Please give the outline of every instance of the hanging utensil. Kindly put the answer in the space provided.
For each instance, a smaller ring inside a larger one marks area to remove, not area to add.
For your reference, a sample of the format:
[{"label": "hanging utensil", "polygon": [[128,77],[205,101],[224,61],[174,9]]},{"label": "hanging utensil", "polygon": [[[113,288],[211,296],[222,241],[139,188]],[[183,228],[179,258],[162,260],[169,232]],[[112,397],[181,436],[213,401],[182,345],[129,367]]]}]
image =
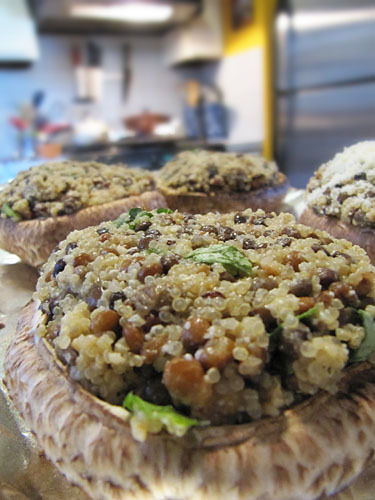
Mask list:
[{"label": "hanging utensil", "polygon": [[123,47],[123,96],[124,100],[127,100],[129,96],[132,79],[132,66],[131,55],[132,49],[130,44],[125,44]]}]

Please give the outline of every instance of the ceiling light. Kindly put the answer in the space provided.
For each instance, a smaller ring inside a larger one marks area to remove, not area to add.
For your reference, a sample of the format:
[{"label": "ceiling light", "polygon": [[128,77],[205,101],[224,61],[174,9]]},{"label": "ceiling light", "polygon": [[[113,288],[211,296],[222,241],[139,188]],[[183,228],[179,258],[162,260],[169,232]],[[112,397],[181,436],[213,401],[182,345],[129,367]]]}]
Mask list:
[{"label": "ceiling light", "polygon": [[134,23],[161,23],[166,21],[171,18],[173,11],[172,6],[168,5],[130,2],[122,5],[74,5],[71,9],[71,14],[76,17],[114,21],[118,21]]},{"label": "ceiling light", "polygon": [[332,12],[328,12],[324,11],[320,12],[300,12],[292,16],[293,27],[298,31],[323,29],[329,27],[352,24],[356,22],[372,21],[375,17],[375,8],[370,8],[356,11],[350,10],[344,10]]}]

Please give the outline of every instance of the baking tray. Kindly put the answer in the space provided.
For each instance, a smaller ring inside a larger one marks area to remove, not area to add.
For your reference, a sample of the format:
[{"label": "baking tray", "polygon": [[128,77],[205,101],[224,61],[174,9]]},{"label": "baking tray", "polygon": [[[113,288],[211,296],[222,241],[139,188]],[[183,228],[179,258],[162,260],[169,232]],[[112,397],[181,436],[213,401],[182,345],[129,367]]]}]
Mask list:
[{"label": "baking tray", "polygon": [[[21,310],[30,300],[35,289],[38,274],[36,270],[22,263],[16,256],[0,250],[0,386],[0,500],[89,500],[86,494],[68,482],[45,457],[42,451],[38,446],[32,434],[25,426],[10,402],[4,385],[2,381],[4,376],[3,362],[6,349],[14,335],[18,316]],[[368,466],[364,472],[348,487],[340,493],[330,497],[330,500],[375,500],[375,459]],[[303,201],[302,192],[298,190],[291,190],[288,194],[284,209],[293,212],[298,215],[303,208]],[[322,497],[321,500],[325,500],[329,497]]]}]

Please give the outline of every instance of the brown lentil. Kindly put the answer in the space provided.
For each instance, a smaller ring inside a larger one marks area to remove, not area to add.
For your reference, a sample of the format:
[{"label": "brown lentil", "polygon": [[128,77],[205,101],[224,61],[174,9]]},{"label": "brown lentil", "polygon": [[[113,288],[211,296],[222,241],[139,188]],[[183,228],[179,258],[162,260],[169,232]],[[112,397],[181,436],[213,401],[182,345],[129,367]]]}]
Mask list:
[{"label": "brown lentil", "polygon": [[94,333],[98,334],[102,333],[106,331],[114,331],[119,322],[119,318],[120,318],[118,313],[112,310],[103,310],[92,319],[90,325],[90,330]]},{"label": "brown lentil", "polygon": [[142,347],[141,353],[145,360],[145,364],[151,364],[159,357],[162,346],[167,342],[167,334],[160,334],[162,335],[152,337],[146,340],[145,341]]},{"label": "brown lentil", "polygon": [[140,353],[142,349],[144,341],[144,336],[145,336],[144,332],[140,328],[133,325],[129,322],[126,322],[122,327],[122,335],[125,339],[130,351],[136,353]]},{"label": "brown lentil", "polygon": [[89,263],[92,262],[92,257],[86,253],[80,253],[75,257],[73,261],[73,265],[74,267],[81,266],[85,266]]},{"label": "brown lentil", "polygon": [[307,311],[313,307],[314,307],[315,303],[315,299],[312,297],[300,297],[299,303],[299,307],[297,311],[298,314],[301,314]]},{"label": "brown lentil", "polygon": [[204,318],[198,317],[193,317],[187,321],[184,326],[181,337],[183,344],[188,348],[193,348],[198,346],[203,343],[205,334],[210,326],[210,322]]},{"label": "brown lentil", "polygon": [[168,272],[171,268],[172,267],[178,263],[179,259],[176,255],[172,254],[167,254],[162,256],[160,260],[160,264],[161,264],[163,269],[163,273],[167,274]]},{"label": "brown lentil", "polygon": [[293,267],[294,271],[298,271],[299,269],[299,265],[306,260],[304,259],[303,255],[300,252],[296,251],[290,251],[285,258],[284,263],[289,264]]},{"label": "brown lentil", "polygon": [[360,282],[355,286],[356,293],[357,293],[359,297],[363,297],[367,295],[371,292],[372,286],[375,280],[375,274],[371,272],[366,272],[362,274],[362,278]]},{"label": "brown lentil", "polygon": [[197,358],[205,369],[215,367],[219,369],[223,369],[231,360],[233,356],[232,352],[234,348],[234,341],[227,337],[223,337],[223,338],[219,340],[215,339],[208,341],[204,346],[197,354]]},{"label": "brown lentil", "polygon": [[323,288],[328,288],[330,284],[339,280],[339,276],[337,272],[332,269],[322,268],[321,267],[318,274],[320,282]]},{"label": "brown lentil", "polygon": [[174,358],[167,362],[163,374],[163,382],[167,388],[172,397],[180,401],[184,404],[201,410],[210,398],[212,389],[211,385],[204,381],[204,372],[201,364],[195,359]]},{"label": "brown lentil", "polygon": [[308,296],[312,293],[313,289],[312,282],[310,279],[298,279],[293,281],[289,290],[290,292],[291,293],[298,297]]}]

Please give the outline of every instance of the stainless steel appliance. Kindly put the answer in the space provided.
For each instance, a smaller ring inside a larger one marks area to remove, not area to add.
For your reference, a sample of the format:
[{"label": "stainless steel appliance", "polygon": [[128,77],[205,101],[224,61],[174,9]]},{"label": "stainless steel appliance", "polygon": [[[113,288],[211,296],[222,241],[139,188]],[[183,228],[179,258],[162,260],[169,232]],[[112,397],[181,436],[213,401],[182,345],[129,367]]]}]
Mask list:
[{"label": "stainless steel appliance", "polygon": [[307,180],[320,165],[346,146],[362,140],[375,139],[375,0],[290,0],[280,2],[274,24],[275,58],[275,155],[281,167],[287,174],[295,187],[305,187]]}]

